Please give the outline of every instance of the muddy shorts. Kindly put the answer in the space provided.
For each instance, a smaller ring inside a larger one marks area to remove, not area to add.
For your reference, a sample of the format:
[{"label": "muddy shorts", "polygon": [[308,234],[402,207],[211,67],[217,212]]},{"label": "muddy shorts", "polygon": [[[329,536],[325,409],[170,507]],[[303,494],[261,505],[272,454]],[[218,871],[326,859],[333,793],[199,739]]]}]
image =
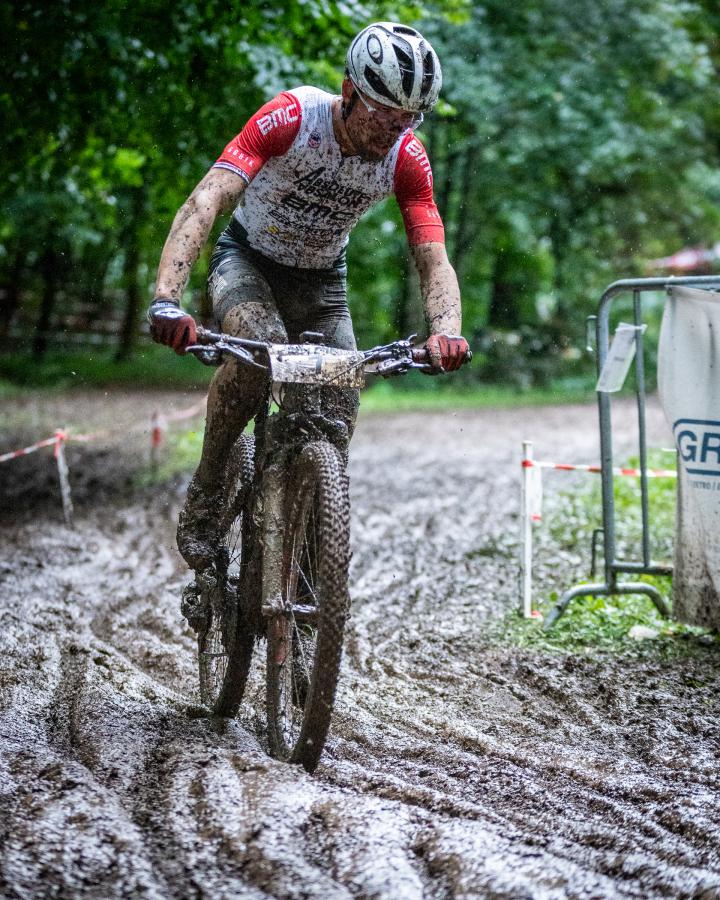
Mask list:
[{"label": "muddy shorts", "polygon": [[[270,260],[247,245],[241,226],[233,219],[216,244],[209,267],[208,285],[216,328],[239,337],[281,343],[297,341],[304,330],[323,334],[323,344],[343,349],[355,349],[356,345],[347,301],[345,265],[323,270],[288,267]],[[346,423],[348,436],[352,435],[359,405],[359,391],[350,388],[326,387],[321,392],[320,405],[323,412]],[[241,392],[252,405],[262,398],[261,386],[254,378],[255,388],[250,383],[250,373],[241,371],[238,376],[243,382]],[[308,388],[298,385],[288,386],[284,395],[286,407],[304,406]]]},{"label": "muddy shorts", "polygon": [[246,338],[296,342],[303,331],[322,332],[326,345],[347,349],[356,347],[347,299],[345,265],[330,269],[303,269],[281,265],[263,256],[245,243],[242,227],[233,218],[215,245],[209,269],[208,285],[216,327]]}]

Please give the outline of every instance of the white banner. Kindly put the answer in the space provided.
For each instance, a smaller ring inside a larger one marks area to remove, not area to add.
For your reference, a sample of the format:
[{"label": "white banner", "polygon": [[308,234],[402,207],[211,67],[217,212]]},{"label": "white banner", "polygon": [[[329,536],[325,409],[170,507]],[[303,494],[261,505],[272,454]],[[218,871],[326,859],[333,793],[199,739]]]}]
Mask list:
[{"label": "white banner", "polygon": [[687,623],[720,630],[720,293],[676,286],[670,288],[663,319],[658,358],[658,384],[662,405],[673,432],[678,453],[678,498],[675,540],[675,566],[673,585],[675,617]]}]

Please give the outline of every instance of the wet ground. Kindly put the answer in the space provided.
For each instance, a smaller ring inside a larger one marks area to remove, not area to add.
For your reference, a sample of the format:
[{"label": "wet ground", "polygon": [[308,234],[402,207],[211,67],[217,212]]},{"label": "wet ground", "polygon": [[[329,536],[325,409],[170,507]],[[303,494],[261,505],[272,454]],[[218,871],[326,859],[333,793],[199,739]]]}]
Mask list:
[{"label": "wet ground", "polygon": [[[172,539],[182,483],[138,492],[127,487],[144,447],[136,441],[68,449],[78,509],[75,531],[62,525],[50,455],[2,471],[2,539],[0,610],[0,896],[9,897],[467,898],[472,897],[720,897],[719,658],[712,645],[682,658],[528,651],[488,640],[488,624],[516,603],[518,480],[521,439],[532,438],[539,458],[591,463],[598,458],[594,407],[565,408],[367,416],[360,421],[352,456],[353,530],[352,611],[335,723],[323,761],[313,777],[269,759],[265,751],[262,686],[257,671],[237,721],[223,725],[193,715],[196,693],[193,638],[179,615],[179,591],[186,578]],[[158,398],[92,395],[68,402],[62,413],[101,424],[145,415]],[[543,560],[544,588],[572,584],[574,560]],[[632,447],[631,407],[620,406],[615,428],[621,451]],[[47,403],[21,426],[36,438],[49,419]],[[651,439],[657,446],[667,440],[660,412],[650,408]],[[548,495],[568,485],[561,475],[546,485]],[[195,399],[174,398],[178,409]]]}]

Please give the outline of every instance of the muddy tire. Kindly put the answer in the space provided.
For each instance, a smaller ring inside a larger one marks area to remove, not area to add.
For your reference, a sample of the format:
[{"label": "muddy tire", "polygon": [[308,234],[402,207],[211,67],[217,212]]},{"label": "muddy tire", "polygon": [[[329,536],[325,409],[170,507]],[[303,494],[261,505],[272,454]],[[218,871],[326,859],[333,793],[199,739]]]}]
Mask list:
[{"label": "muddy tire", "polygon": [[348,479],[339,451],[325,441],[306,445],[294,465],[288,482],[287,511],[283,540],[283,595],[288,612],[268,618],[267,689],[268,732],[270,751],[275,757],[302,765],[310,773],[318,764],[330,725],[340,667],[344,629],[348,611],[349,525]]},{"label": "muddy tire", "polygon": [[246,559],[249,535],[249,519],[248,506],[254,473],[254,437],[242,434],[234,446],[229,465],[228,482],[228,504],[222,513],[221,526],[223,537],[214,569],[197,577],[203,592],[207,616],[204,626],[198,633],[198,658],[201,702],[217,715],[235,716],[243,694],[251,661],[256,632],[247,626],[245,610],[249,605],[241,594],[248,589],[246,575]]}]

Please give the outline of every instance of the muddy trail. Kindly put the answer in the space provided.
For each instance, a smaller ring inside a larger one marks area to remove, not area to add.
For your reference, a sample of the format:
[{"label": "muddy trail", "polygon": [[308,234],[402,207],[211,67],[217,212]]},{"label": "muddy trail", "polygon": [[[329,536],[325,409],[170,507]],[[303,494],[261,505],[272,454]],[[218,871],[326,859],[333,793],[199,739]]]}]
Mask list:
[{"label": "muddy trail", "polygon": [[[221,723],[198,717],[193,637],[179,614],[179,593],[187,577],[174,547],[174,524],[184,483],[132,490],[133,448],[70,449],[78,506],[77,526],[72,531],[62,524],[49,460],[29,462],[3,485],[0,629],[0,895],[4,897],[292,898],[605,897],[720,897],[720,785],[718,776],[720,673],[717,645],[700,645],[687,656],[550,652],[522,649],[489,638],[489,625],[515,604],[520,441],[532,437],[541,458],[590,463],[598,457],[595,409],[580,407],[361,417],[352,452],[353,604],[334,725],[322,763],[313,777],[266,756],[261,671],[255,671],[238,720]],[[547,588],[561,589],[574,581],[579,557],[540,560]],[[630,448],[632,408],[620,405],[616,428],[620,450]],[[128,399],[103,398],[101,413],[120,421]],[[659,410],[650,407],[651,441],[668,441]],[[547,484],[548,495],[568,487],[561,476]]]}]

